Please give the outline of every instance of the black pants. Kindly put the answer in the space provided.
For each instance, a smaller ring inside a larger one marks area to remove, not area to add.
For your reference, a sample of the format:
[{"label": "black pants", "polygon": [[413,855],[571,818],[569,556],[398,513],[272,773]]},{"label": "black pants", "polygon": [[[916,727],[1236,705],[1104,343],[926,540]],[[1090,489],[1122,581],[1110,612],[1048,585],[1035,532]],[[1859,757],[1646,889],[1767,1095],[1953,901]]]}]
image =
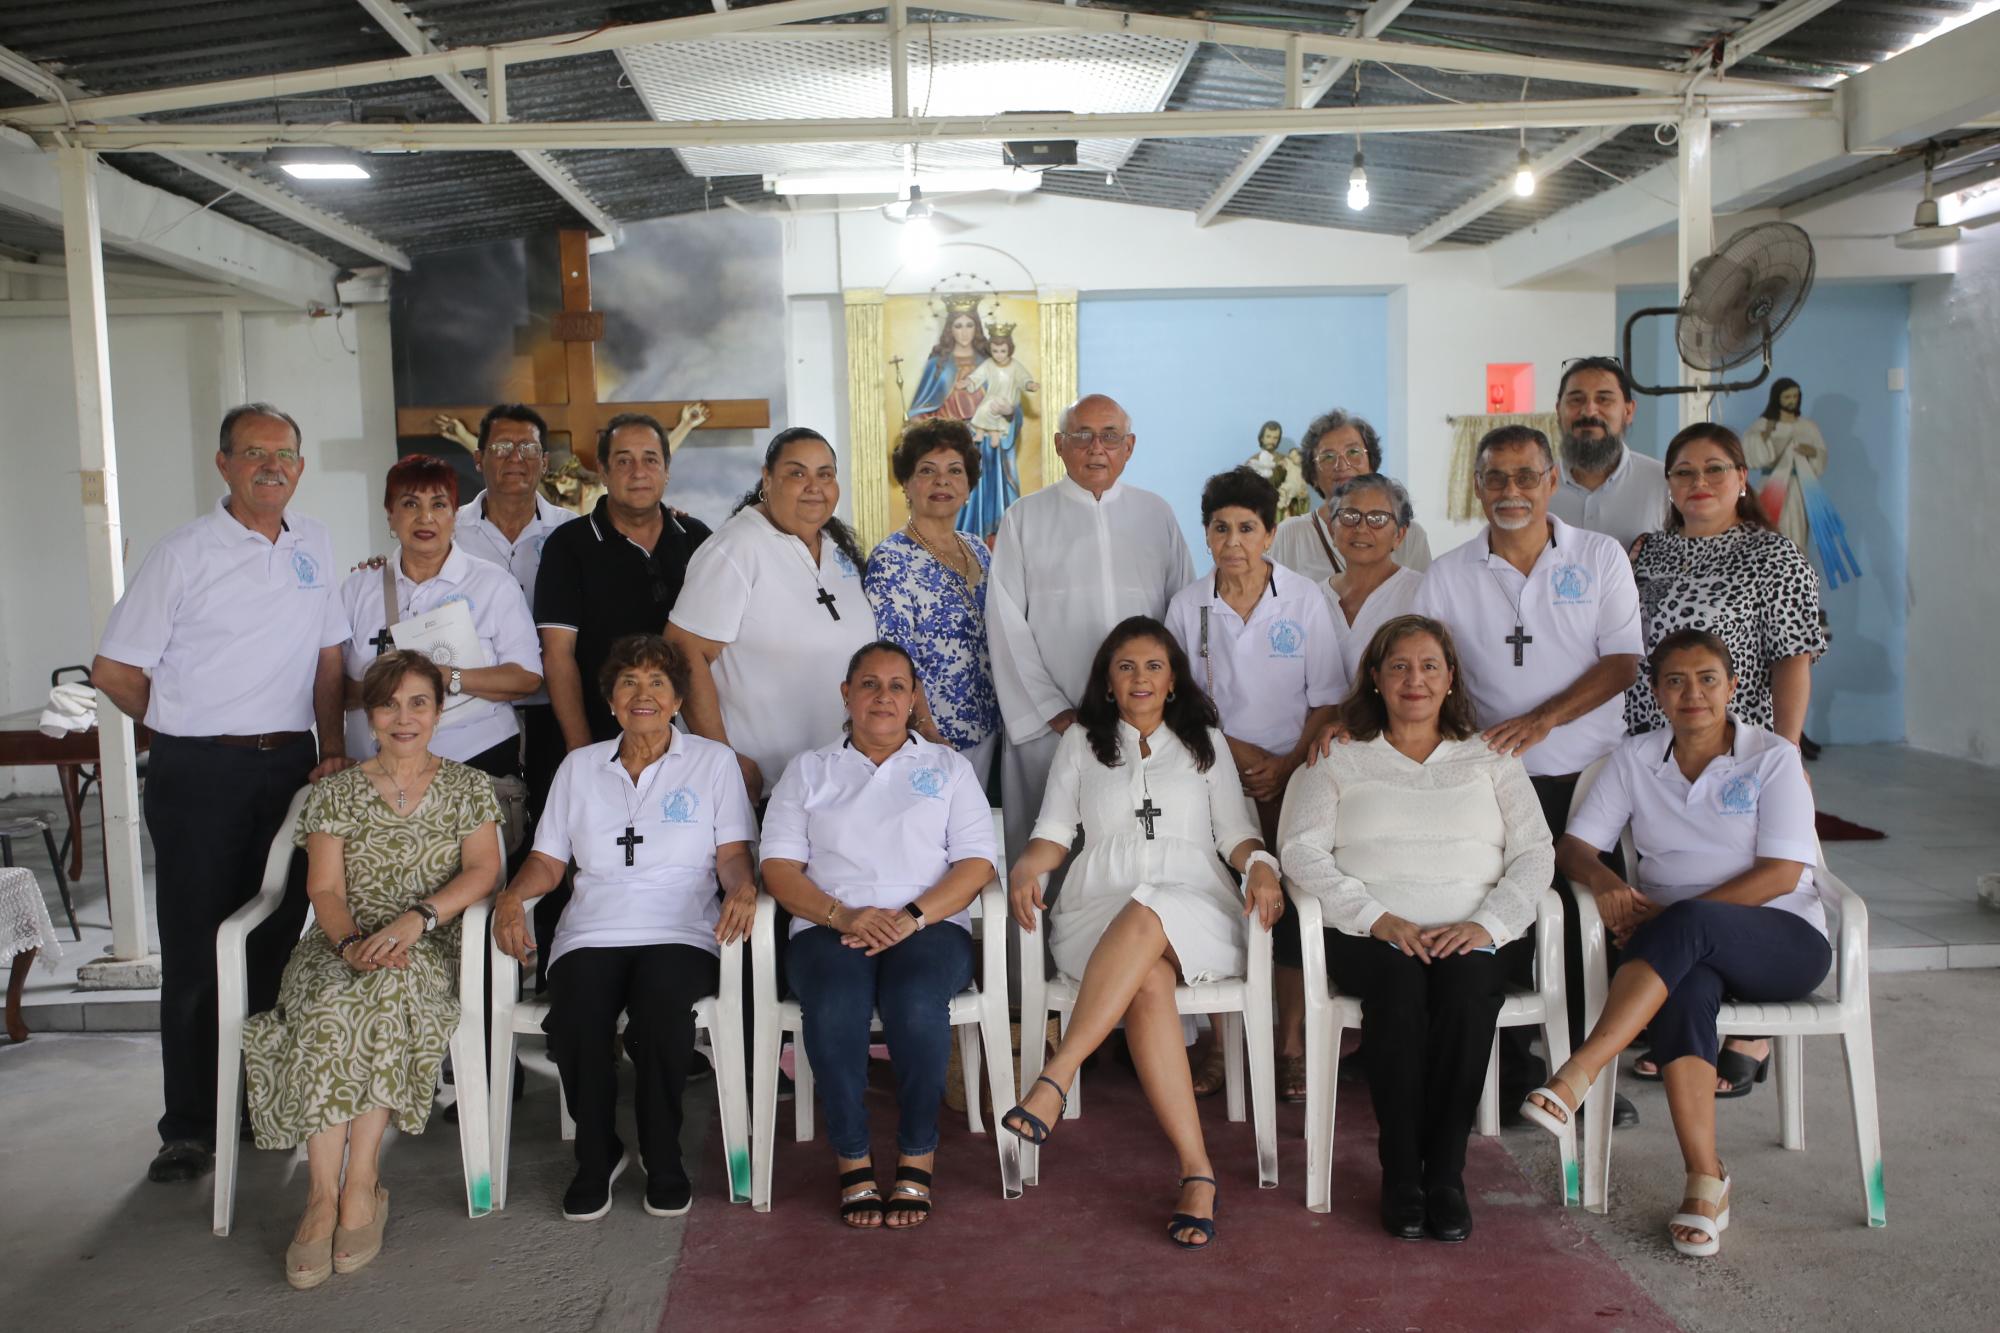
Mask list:
[{"label": "black pants", "polygon": [[[218,1012],[215,940],[220,924],[257,893],[269,850],[290,802],[316,762],[316,746],[310,735],[280,749],[260,751],[155,733],[150,755],[142,809],[155,854],[156,899],[162,975],[160,1016],[165,1111],[157,1126],[162,1141],[194,1140],[209,1144],[215,1133]],[[276,912],[247,937],[248,1013],[274,1008],[283,971],[303,927],[307,908],[304,853],[294,853],[284,899]]]},{"label": "black pants", "polygon": [[543,1028],[562,1078],[567,1107],[576,1124],[575,1155],[579,1170],[609,1173],[624,1151],[615,1131],[617,1077],[612,1044],[619,1013],[630,1015],[623,1041],[635,1065],[635,1106],[641,1155],[650,1180],[683,1187],[688,1184],[679,1144],[683,1120],[682,1097],[694,1053],[693,1003],[715,993],[720,965],[716,956],[691,945],[662,945],[574,949],[564,954],[549,973],[553,1000]]},{"label": "black pants", "polygon": [[1340,992],[1360,997],[1366,1035],[1363,1057],[1379,1131],[1378,1151],[1385,1185],[1461,1186],[1467,1139],[1476,1117],[1511,955],[1527,951],[1518,940],[1495,954],[1471,953],[1423,962],[1381,940],[1326,930],[1328,974]]}]

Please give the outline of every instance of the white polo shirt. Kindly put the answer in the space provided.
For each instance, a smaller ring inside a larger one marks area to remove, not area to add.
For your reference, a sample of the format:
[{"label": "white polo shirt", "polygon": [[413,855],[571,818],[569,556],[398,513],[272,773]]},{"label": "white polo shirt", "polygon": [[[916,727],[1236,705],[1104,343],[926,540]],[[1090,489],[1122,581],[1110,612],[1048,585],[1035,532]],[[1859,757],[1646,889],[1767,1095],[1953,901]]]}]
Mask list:
[{"label": "white polo shirt", "polygon": [[[759,857],[800,862],[814,884],[848,908],[901,909],[935,886],[955,862],[977,858],[999,866],[990,808],[978,777],[962,754],[913,735],[878,767],[845,739],[799,754],[783,772],[765,811]],[[790,930],[793,935],[821,923],[795,917]],[[947,919],[969,931],[969,910]]]},{"label": "white polo shirt", "polygon": [[[453,601],[466,603],[481,643],[493,665],[514,664],[540,676],[543,670],[538,636],[526,602],[512,576],[502,566],[468,555],[455,540],[437,575],[419,585],[406,576],[398,556],[391,556],[397,587],[396,621],[427,614]],[[519,734],[512,705],[474,698],[452,709],[433,737],[431,753],[462,762]],[[339,592],[352,633],[343,650],[344,671],[358,681],[382,650],[374,641],[390,617],[385,616],[382,570],[364,568],[348,576]],[[364,708],[346,710],[347,754],[358,762],[374,754],[377,748]]]},{"label": "white polo shirt", "polygon": [[1616,748],[1568,826],[1568,832],[1598,850],[1612,849],[1629,821],[1639,859],[1637,888],[1663,906],[1696,897],[1751,869],[1758,856],[1803,863],[1796,888],[1762,905],[1796,914],[1825,935],[1825,913],[1816,888],[1814,871],[1819,859],[1814,802],[1796,746],[1767,729],[1738,720],[1731,750],[1712,759],[1691,784],[1672,756],[1673,733],[1665,728],[1628,737]]},{"label": "white polo shirt", "polygon": [[[864,594],[860,572],[824,533],[816,566],[803,541],[775,527],[753,504],[734,515],[694,552],[669,620],[682,630],[726,645],[711,667],[731,747],[757,762],[767,788],[798,753],[839,738],[845,715],[839,691],[851,654],[877,637],[872,607]],[[831,609],[818,600],[823,589],[832,599]]]},{"label": "white polo shirt", "polygon": [[1628,551],[1638,535],[1663,529],[1669,498],[1662,461],[1626,447],[1619,463],[1597,489],[1591,491],[1570,478],[1558,455],[1559,485],[1549,504],[1550,513],[1571,525],[1604,534]]},{"label": "white polo shirt", "polygon": [[514,577],[527,601],[532,605],[542,551],[550,533],[578,515],[553,504],[537,491],[534,515],[517,538],[510,542],[503,532],[485,516],[485,496],[484,491],[457,510],[454,544],[473,556],[501,566]]},{"label": "white polo shirt", "polygon": [[1185,586],[1170,600],[1165,621],[1187,655],[1193,675],[1214,700],[1226,735],[1280,755],[1290,752],[1300,739],[1307,713],[1313,708],[1339,703],[1345,696],[1349,678],[1340,654],[1336,627],[1320,585],[1285,567],[1267,562],[1271,581],[1246,621],[1217,594],[1213,573]]},{"label": "white polo shirt", "polygon": [[148,554],[108,617],[98,651],[103,657],[149,671],[152,685],[144,724],[171,736],[252,735],[314,728],[313,691],[320,649],[346,642],[350,631],[332,582],[334,568],[328,530],[309,517],[289,512],[275,544],[240,523],[227,510],[223,500],[209,514],[169,533]]},{"label": "white polo shirt", "polygon": [[[557,769],[532,847],[562,864],[575,860],[574,894],[562,914],[548,957],[551,968],[564,953],[580,948],[683,944],[719,954],[714,932],[720,914],[715,850],[723,844],[754,841],[757,828],[735,754],[728,747],[675,730],[667,751],[633,780],[618,758],[620,740],[595,743],[571,752]],[[633,864],[626,865],[628,828],[635,840],[629,847]]]},{"label": "white polo shirt", "polygon": [[1328,582],[1322,581],[1319,586],[1329,603],[1339,637],[1343,662],[1350,686],[1361,670],[1361,663],[1376,633],[1389,621],[1410,613],[1425,575],[1412,568],[1398,566],[1390,577],[1369,594],[1351,624],[1339,604],[1339,595]]},{"label": "white polo shirt", "polygon": [[[1435,561],[1411,605],[1413,612],[1442,621],[1453,634],[1478,724],[1483,730],[1526,713],[1562,691],[1606,655],[1643,655],[1638,598],[1632,567],[1620,545],[1602,534],[1574,527],[1550,515],[1551,539],[1526,577],[1489,547],[1489,528]],[[1575,774],[1612,749],[1624,732],[1622,692],[1586,714],[1560,726],[1520,757],[1533,776]],[[1521,645],[1521,665],[1515,665],[1515,645],[1508,641],[1519,624],[1532,641]]]}]

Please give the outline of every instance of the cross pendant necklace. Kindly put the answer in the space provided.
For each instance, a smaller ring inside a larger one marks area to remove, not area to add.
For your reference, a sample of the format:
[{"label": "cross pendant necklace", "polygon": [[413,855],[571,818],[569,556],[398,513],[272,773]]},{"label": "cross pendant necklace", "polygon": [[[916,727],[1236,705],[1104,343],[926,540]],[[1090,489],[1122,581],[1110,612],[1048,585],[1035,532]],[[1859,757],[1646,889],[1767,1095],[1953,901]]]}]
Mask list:
[{"label": "cross pendant necklace", "polygon": [[1165,812],[1152,802],[1148,785],[1145,780],[1143,765],[1144,761],[1141,757],[1142,805],[1133,812],[1143,825],[1146,840],[1155,840],[1156,835],[1154,820]]},{"label": "cross pendant necklace", "polygon": [[1504,637],[1502,641],[1511,645],[1513,652],[1513,666],[1518,667],[1524,666],[1524,646],[1534,641],[1533,636],[1526,633],[1522,607],[1526,590],[1525,583],[1521,597],[1508,594],[1507,586],[1498,573],[1489,566],[1488,571],[1504,593],[1508,595],[1516,612],[1513,633]]},{"label": "cross pendant necklace", "polygon": [[1513,646],[1513,665],[1517,667],[1524,665],[1524,645],[1533,642],[1533,636],[1524,633],[1524,626],[1517,622],[1512,633],[1503,640]]},{"label": "cross pendant necklace", "polygon": [[[779,534],[799,543],[797,553],[805,563],[811,576],[818,588],[818,594],[814,600],[825,608],[833,621],[838,621],[842,618],[835,605],[836,597],[824,585],[810,551],[805,549],[803,541],[780,529]],[[830,540],[825,535],[821,534],[820,541]]]},{"label": "cross pendant necklace", "polygon": [[387,653],[393,645],[393,637],[387,624],[368,641],[375,649],[378,657]]},{"label": "cross pendant necklace", "polygon": [[[399,814],[405,811],[407,796],[405,789],[397,783],[385,760],[378,754],[377,763],[382,775],[395,789],[395,807]],[[418,777],[423,778],[431,772],[432,765],[427,765]]]},{"label": "cross pendant necklace", "polygon": [[[665,753],[655,763],[653,775],[643,790],[638,792],[638,800],[628,803],[628,821],[622,836],[614,839],[614,843],[622,848],[625,867],[631,867],[635,865],[634,847],[645,842],[645,838],[636,832],[636,813],[642,807],[664,768]],[[622,774],[624,772],[622,755],[616,759]]]},{"label": "cross pendant necklace", "polygon": [[629,867],[634,865],[634,846],[645,841],[643,836],[636,834],[634,826],[628,822],[623,836],[613,840],[624,849],[624,865]]}]

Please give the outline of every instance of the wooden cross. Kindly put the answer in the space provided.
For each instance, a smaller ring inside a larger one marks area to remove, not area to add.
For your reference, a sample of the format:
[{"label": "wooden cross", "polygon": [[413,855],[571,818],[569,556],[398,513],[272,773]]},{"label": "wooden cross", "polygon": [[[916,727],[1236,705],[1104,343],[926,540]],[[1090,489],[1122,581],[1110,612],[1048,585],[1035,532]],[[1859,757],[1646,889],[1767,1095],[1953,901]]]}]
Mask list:
[{"label": "wooden cross", "polygon": [[840,620],[840,615],[834,604],[835,596],[822,586],[819,591],[816,601],[825,607],[834,621]]},{"label": "wooden cross", "polygon": [[[671,431],[687,402],[599,402],[597,398],[595,344],[604,338],[604,313],[592,309],[587,232],[566,229],[560,233],[562,309],[551,317],[551,344],[534,355],[532,396],[548,400],[527,403],[547,421],[552,445],[564,437],[584,468],[597,471],[597,436],[604,423],[619,412],[637,411],[651,414]],[[473,429],[492,404],[397,407],[397,434],[409,437],[437,437],[433,419],[440,414],[455,417]],[[764,399],[733,400],[703,398],[711,413],[701,429],[765,428],[770,424],[769,401]],[[520,388],[510,384],[500,397],[520,394]],[[671,312],[661,312],[661,325],[671,323]]]},{"label": "wooden cross", "polygon": [[642,835],[637,835],[633,826],[628,824],[622,837],[615,839],[615,843],[624,849],[624,864],[628,867],[634,866],[634,845],[642,844],[645,840]]},{"label": "wooden cross", "polygon": [[1140,819],[1144,826],[1146,840],[1155,840],[1154,819],[1165,812],[1153,805],[1148,792],[1145,797],[1143,805],[1135,810],[1135,815]]},{"label": "wooden cross", "polygon": [[1525,634],[1523,625],[1517,624],[1513,632],[1503,640],[1513,646],[1513,665],[1517,667],[1524,665],[1524,645],[1533,642],[1533,636]]}]

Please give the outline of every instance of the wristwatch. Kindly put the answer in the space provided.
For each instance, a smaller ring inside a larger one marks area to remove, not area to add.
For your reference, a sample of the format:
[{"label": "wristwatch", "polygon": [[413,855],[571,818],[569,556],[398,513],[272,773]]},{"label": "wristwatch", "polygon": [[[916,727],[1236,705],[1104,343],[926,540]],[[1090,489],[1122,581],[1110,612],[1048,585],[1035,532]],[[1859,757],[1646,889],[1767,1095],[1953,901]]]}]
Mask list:
[{"label": "wristwatch", "polygon": [[454,697],[462,693],[462,674],[461,669],[455,667],[450,671],[447,692]]},{"label": "wristwatch", "polygon": [[924,914],[916,902],[913,901],[905,905],[903,910],[915,921],[918,931],[925,927],[926,921]]},{"label": "wristwatch", "polygon": [[423,933],[428,934],[435,930],[440,925],[437,909],[427,902],[418,902],[413,909],[423,920]]}]

